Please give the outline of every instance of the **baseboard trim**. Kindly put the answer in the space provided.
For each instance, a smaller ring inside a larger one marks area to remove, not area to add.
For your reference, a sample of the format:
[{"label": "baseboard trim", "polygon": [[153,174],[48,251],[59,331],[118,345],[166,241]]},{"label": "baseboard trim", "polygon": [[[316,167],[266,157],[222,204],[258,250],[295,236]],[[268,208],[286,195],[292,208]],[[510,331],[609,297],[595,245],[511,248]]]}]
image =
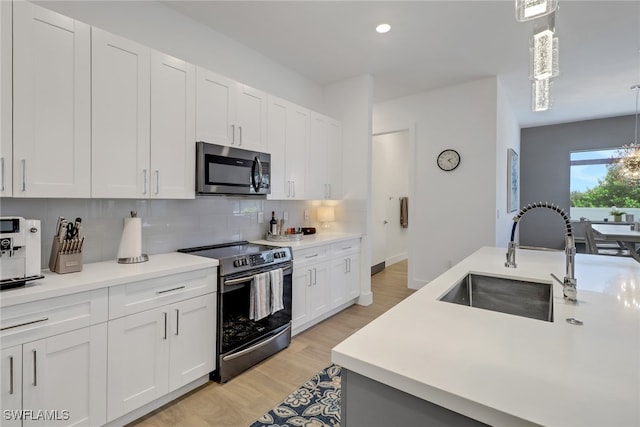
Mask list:
[{"label": "baseboard trim", "polygon": [[386,259],[385,264],[386,262],[386,266],[390,266],[398,262],[400,262],[408,259],[408,252],[402,252]]},{"label": "baseboard trim", "polygon": [[382,262],[377,264],[371,267],[371,276],[380,272],[384,270],[386,266],[386,265],[385,261]]}]

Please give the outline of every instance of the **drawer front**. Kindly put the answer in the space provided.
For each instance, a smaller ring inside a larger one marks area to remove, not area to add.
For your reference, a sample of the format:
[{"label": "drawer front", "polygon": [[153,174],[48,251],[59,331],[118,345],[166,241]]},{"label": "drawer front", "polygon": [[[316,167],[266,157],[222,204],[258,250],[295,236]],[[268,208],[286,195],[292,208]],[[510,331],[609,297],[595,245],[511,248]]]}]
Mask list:
[{"label": "drawer front", "polygon": [[217,268],[207,268],[184,273],[176,274],[158,278],[133,282],[109,288],[109,319],[113,319],[143,311],[213,292],[217,291]]},{"label": "drawer front", "polygon": [[360,253],[360,238],[348,240],[341,242],[332,244],[331,249],[331,253],[332,257],[339,257],[356,253]]},{"label": "drawer front", "polygon": [[302,267],[319,262],[322,262],[328,259],[330,246],[328,245],[324,245],[306,249],[298,250],[294,250],[293,259],[294,257],[294,268]]},{"label": "drawer front", "polygon": [[0,334],[1,348],[5,348],[77,329],[106,321],[108,316],[108,292],[105,288],[26,303],[10,306],[3,308],[0,320]]}]

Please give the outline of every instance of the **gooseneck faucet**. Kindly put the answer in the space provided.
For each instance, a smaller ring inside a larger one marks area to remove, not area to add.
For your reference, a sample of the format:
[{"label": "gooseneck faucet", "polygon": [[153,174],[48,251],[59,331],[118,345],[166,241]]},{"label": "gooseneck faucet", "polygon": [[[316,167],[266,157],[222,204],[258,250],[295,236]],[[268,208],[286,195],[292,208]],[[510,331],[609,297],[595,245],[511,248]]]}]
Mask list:
[{"label": "gooseneck faucet", "polygon": [[514,218],[508,250],[506,254],[506,258],[505,267],[516,268],[516,251],[515,234],[517,226],[524,214],[533,209],[538,208],[547,208],[556,212],[561,216],[565,223],[565,243],[566,265],[566,273],[563,281],[560,281],[555,275],[551,274],[553,278],[563,285],[563,292],[565,300],[576,301],[577,294],[575,272],[575,252],[576,254],[575,242],[569,217],[565,211],[558,206],[549,203],[537,202],[528,205],[520,210]]}]

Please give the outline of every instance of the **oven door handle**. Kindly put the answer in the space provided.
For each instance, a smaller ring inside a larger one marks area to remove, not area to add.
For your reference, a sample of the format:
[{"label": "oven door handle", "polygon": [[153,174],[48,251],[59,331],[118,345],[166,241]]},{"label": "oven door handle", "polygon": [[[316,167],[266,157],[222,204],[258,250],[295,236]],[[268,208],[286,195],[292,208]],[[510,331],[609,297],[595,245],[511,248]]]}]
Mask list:
[{"label": "oven door handle", "polygon": [[[225,286],[230,286],[234,285],[251,281],[254,277],[254,275],[243,277],[242,278],[226,280],[223,282]],[[292,267],[288,267],[283,270],[283,275],[289,274],[292,270]]]},{"label": "oven door handle", "polygon": [[290,331],[290,323],[285,329],[273,336],[264,341],[263,341],[245,349],[236,353],[230,354],[222,358],[223,361],[229,361],[243,356],[248,353],[250,353],[261,347],[265,346],[277,339],[284,334]]}]

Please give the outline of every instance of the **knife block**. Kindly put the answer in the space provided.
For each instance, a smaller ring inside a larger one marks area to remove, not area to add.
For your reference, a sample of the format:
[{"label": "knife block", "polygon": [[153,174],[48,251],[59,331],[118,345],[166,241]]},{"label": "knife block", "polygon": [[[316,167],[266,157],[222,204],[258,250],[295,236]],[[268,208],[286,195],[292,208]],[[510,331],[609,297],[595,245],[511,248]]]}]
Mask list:
[{"label": "knife block", "polygon": [[82,252],[79,250],[73,253],[63,253],[62,245],[56,235],[53,239],[49,263],[49,267],[50,271],[63,274],[82,271]]}]

